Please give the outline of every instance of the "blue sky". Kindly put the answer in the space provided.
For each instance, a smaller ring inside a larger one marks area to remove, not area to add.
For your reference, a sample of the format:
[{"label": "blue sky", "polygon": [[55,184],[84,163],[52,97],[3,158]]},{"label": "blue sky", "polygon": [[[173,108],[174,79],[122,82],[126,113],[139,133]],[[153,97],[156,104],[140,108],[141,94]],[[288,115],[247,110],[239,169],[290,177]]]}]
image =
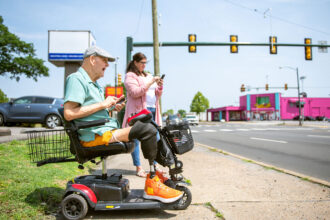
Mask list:
[{"label": "blue sky", "polygon": [[[269,55],[269,47],[239,47],[239,54],[230,54],[228,45],[224,47],[198,47],[196,54],[188,53],[187,47],[160,47],[160,72],[166,74],[162,101],[163,109],[184,109],[188,111],[192,100],[197,91],[201,92],[210,100],[210,107],[218,107],[239,104],[239,96],[251,93],[265,93],[265,90],[254,90],[244,93],[239,92],[241,84],[257,87],[264,87],[267,81],[270,87],[280,87],[287,83],[291,87],[295,87],[297,83],[295,71],[288,69],[279,69],[279,66],[299,67],[300,76],[307,76],[303,83],[305,92],[311,97],[330,97],[330,53],[319,53],[317,48],[313,48],[313,61],[305,61],[303,47],[279,47],[277,55]],[[106,49],[113,55],[119,57],[118,72],[123,74],[126,66],[126,36],[132,36],[135,42],[152,42],[151,0],[100,0],[90,1],[82,0],[58,1],[35,0],[0,0],[0,14],[9,30],[26,42],[33,43],[38,57],[46,61],[45,65],[50,69],[50,77],[40,78],[37,82],[23,77],[20,81],[10,80],[8,76],[0,76],[0,88],[8,97],[15,98],[25,95],[41,95],[59,97],[63,97],[64,68],[56,67],[47,61],[48,45],[48,30],[91,30],[96,39],[97,45]],[[166,42],[186,42],[190,33],[195,33],[199,42],[228,42],[231,34],[238,35],[239,42],[268,42],[270,34],[277,36],[278,43],[303,43],[305,37],[311,37],[314,44],[323,39],[330,44],[330,0],[227,0],[181,0],[158,0],[157,5],[159,16],[159,40]],[[110,65],[106,72],[105,77],[98,82],[102,85],[114,84],[114,66]],[[134,48],[134,52],[144,52],[150,60],[146,69],[153,72],[153,55],[152,48],[140,48]],[[297,96],[297,90],[272,89],[267,92],[281,92],[283,96]],[[271,8],[270,12],[263,13]]]}]

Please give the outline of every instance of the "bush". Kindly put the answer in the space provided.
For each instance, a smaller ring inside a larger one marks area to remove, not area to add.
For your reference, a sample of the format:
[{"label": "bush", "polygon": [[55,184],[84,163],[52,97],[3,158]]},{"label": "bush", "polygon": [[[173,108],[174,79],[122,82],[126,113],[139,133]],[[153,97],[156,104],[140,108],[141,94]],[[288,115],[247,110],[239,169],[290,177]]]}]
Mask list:
[{"label": "bush", "polygon": [[5,103],[9,101],[9,100],[4,92],[0,89],[0,103]]}]

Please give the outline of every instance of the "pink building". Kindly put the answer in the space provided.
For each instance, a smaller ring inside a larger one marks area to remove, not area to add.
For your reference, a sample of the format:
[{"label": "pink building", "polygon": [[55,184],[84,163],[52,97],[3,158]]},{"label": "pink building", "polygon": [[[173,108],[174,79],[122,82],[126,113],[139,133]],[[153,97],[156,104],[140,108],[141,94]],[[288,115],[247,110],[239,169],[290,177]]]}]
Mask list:
[{"label": "pink building", "polygon": [[[281,93],[266,93],[264,94],[250,94],[240,97],[240,106],[236,107],[232,106],[209,109],[206,112],[211,114],[211,121],[219,121],[223,119],[227,121],[242,120],[291,120],[299,115],[298,97],[281,97]],[[301,114],[305,116],[313,117],[314,118],[319,117],[323,117],[330,118],[330,98],[301,98],[302,107],[301,108]]]}]

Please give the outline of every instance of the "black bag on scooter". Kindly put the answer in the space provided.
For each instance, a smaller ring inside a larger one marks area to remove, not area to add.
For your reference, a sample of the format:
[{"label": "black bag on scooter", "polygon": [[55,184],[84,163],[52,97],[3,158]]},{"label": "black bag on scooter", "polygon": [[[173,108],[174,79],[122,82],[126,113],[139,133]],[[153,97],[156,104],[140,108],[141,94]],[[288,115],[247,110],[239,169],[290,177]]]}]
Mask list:
[{"label": "black bag on scooter", "polygon": [[175,163],[173,154],[172,153],[165,139],[160,135],[160,139],[157,143],[157,155],[155,161],[159,163],[160,165],[164,166],[164,167],[173,165]]}]

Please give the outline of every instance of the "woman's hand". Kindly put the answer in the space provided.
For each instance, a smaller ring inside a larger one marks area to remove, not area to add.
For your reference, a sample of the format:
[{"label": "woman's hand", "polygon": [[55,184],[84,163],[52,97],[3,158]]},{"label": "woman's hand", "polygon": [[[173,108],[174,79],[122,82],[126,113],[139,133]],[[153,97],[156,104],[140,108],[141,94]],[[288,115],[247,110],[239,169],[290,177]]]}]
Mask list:
[{"label": "woman's hand", "polygon": [[155,76],[154,78],[153,76],[153,82],[159,83],[158,82],[161,78],[159,76]]},{"label": "woman's hand", "polygon": [[158,86],[161,87],[163,86],[163,79],[159,79],[157,83]]}]

